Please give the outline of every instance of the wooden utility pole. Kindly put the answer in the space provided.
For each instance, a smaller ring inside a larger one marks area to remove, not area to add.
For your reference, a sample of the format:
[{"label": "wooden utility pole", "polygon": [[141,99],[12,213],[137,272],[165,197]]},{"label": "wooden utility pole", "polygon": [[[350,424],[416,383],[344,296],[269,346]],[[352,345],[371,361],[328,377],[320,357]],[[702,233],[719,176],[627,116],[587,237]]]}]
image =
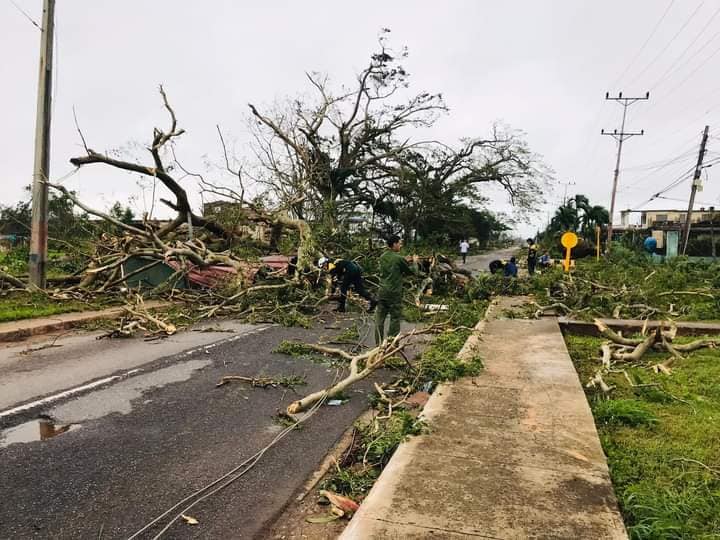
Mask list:
[{"label": "wooden utility pole", "polygon": [[29,263],[29,279],[31,285],[40,288],[45,288],[48,232],[48,183],[49,177],[51,112],[52,78],[55,0],[44,0],[41,34],[41,49],[40,53],[34,163],[32,190],[32,209]]},{"label": "wooden utility pole", "polygon": [[706,125],[704,130],[694,174],[684,230],[684,236],[682,248],[682,255],[686,254],[689,241],[691,225],[691,220],[696,193],[701,183],[701,175],[702,165],[706,149],[706,145],[709,133],[709,126]]},{"label": "wooden utility pole", "polygon": [[608,228],[606,248],[606,252],[609,253],[611,249],[613,230],[613,219],[615,207],[615,203],[619,174],[622,149],[624,141],[635,135],[644,135],[644,130],[637,132],[625,132],[625,126],[627,111],[628,107],[638,101],[649,99],[649,92],[643,97],[635,97],[629,98],[623,97],[621,92],[615,97],[611,98],[608,91],[604,99],[616,101],[623,106],[623,111],[622,122],[620,132],[616,129],[611,132],[605,132],[605,129],[601,130],[601,135],[610,135],[618,141],[618,146],[616,164],[614,172]]}]

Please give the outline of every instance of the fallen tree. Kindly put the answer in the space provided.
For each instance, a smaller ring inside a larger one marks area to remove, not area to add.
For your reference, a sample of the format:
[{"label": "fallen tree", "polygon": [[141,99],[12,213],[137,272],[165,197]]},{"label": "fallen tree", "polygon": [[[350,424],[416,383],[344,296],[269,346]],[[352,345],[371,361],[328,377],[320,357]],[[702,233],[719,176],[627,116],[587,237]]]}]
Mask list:
[{"label": "fallen tree", "polygon": [[287,409],[288,414],[296,414],[304,411],[320,401],[331,398],[340,394],[350,386],[364,379],[376,370],[384,366],[387,360],[403,354],[403,350],[409,345],[413,343],[413,338],[426,334],[438,332],[446,324],[436,324],[423,328],[415,329],[384,340],[380,345],[359,354],[352,354],[342,349],[313,344],[300,345],[308,350],[335,357],[348,361],[349,373],[342,379],[323,389],[310,394],[290,404]]},{"label": "fallen tree", "polygon": [[610,392],[613,388],[604,381],[603,376],[615,369],[622,369],[622,366],[636,364],[641,361],[645,354],[649,352],[666,352],[671,354],[670,358],[662,363],[654,364],[649,367],[655,371],[670,375],[673,362],[686,359],[683,353],[687,353],[704,348],[715,348],[720,346],[720,340],[714,339],[700,339],[684,344],[673,343],[677,333],[677,327],[673,322],[659,323],[649,335],[635,338],[627,338],[613,330],[600,320],[596,319],[595,324],[600,334],[607,339],[601,346],[602,355],[600,367],[587,384],[587,387],[599,386],[604,393]]},{"label": "fallen tree", "polygon": [[[306,221],[292,217],[284,206],[273,207],[267,200],[262,203],[246,200],[244,190],[222,190],[199,175],[202,189],[228,197],[243,217],[241,224],[263,224],[271,229],[275,239],[288,230],[296,242],[296,257],[291,262],[288,257],[283,268],[269,267],[262,261],[234,251],[235,245],[242,245],[241,227],[230,227],[198,214],[193,209],[187,192],[172,171],[183,169],[172,151],[175,162],[168,166],[163,159],[164,153],[185,130],[179,128],[175,113],[162,86],[159,93],[170,120],[168,129],[154,128],[151,142],[147,149],[151,157],[150,165],[122,159],[113,154],[96,152],[87,146],[80,131],[86,154],[69,160],[77,169],[97,164],[143,175],[160,183],[173,197],[158,199],[174,212],[174,217],[162,223],[145,215],[141,221],[122,220],[112,213],[99,210],[85,203],[74,193],[59,183],[47,181],[48,186],[86,214],[98,218],[107,225],[92,243],[84,268],[72,284],[45,292],[49,297],[60,299],[70,296],[87,301],[99,295],[117,294],[130,310],[137,308],[135,297],[126,297],[129,279],[145,274],[160,264],[169,267],[174,274],[150,293],[188,302],[205,317],[246,312],[260,318],[280,309],[280,294],[285,295],[289,311],[304,304],[315,308],[321,295],[313,290],[313,276],[317,277],[316,261],[318,250],[312,228]],[[143,310],[137,312],[128,311],[128,315],[111,335],[124,336],[139,328],[153,334],[158,330],[170,335],[174,331],[148,318],[148,313]],[[28,289],[25,281],[0,270],[0,288]],[[180,290],[175,286],[186,277],[191,278],[201,274],[204,290]],[[260,302],[268,300],[265,305],[249,306],[250,299]],[[220,136],[227,163],[230,168],[224,141]]]}]

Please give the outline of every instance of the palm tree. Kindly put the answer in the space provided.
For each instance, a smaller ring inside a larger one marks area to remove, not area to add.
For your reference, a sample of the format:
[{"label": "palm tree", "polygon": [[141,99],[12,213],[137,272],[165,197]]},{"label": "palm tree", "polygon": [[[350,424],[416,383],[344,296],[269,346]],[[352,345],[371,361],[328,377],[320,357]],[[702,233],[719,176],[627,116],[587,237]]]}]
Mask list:
[{"label": "palm tree", "polygon": [[583,218],[583,233],[586,237],[591,235],[596,226],[601,226],[609,224],[609,211],[604,207],[599,205],[595,205],[584,211]]},{"label": "palm tree", "polygon": [[579,219],[577,210],[571,201],[559,207],[558,208],[550,223],[550,228],[554,232],[573,230],[577,230],[579,223]]}]

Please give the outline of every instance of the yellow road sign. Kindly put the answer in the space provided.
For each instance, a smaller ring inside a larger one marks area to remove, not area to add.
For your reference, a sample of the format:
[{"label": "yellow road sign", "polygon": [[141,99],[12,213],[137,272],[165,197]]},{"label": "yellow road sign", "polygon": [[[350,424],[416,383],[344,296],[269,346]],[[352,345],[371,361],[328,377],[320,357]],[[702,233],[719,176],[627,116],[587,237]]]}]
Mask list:
[{"label": "yellow road sign", "polygon": [[572,232],[567,232],[562,235],[561,239],[561,243],[566,249],[566,254],[564,262],[564,268],[565,272],[569,272],[570,268],[571,258],[571,251],[578,243],[578,238],[576,234]]},{"label": "yellow road sign", "polygon": [[571,249],[577,246],[578,242],[578,238],[576,234],[572,232],[567,232],[562,235],[561,239],[561,243],[566,249]]}]

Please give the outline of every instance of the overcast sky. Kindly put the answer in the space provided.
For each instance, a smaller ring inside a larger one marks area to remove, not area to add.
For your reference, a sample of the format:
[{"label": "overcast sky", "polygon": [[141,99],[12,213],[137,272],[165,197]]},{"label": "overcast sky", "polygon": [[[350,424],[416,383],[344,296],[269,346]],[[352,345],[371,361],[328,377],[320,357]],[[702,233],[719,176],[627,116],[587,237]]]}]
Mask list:
[{"label": "overcast sky", "polygon": [[[708,162],[720,156],[720,77],[720,0],[617,0],[431,1],[407,0],[350,2],[312,1],[267,1],[263,2],[155,0],[57,0],[56,68],[53,111],[51,177],[56,179],[73,169],[67,159],[84,153],[73,122],[73,105],[89,146],[97,151],[122,149],[150,141],[153,126],[168,123],[156,89],[162,82],[187,133],[177,144],[178,155],[186,167],[200,168],[205,159],[219,159],[216,123],[234,138],[238,155],[245,152],[247,103],[266,104],[307,89],[304,71],[325,71],[337,82],[347,81],[365,65],[382,26],[392,28],[391,45],[408,45],[412,89],[442,92],[452,112],[432,129],[435,138],[451,142],[463,137],[483,136],[497,119],[526,132],[531,148],[542,155],[560,182],[533,224],[522,224],[521,233],[543,225],[569,182],[568,193],[584,193],[596,204],[609,205],[616,146],[613,138],[600,136],[600,128],[619,128],[622,107],[604,100],[605,92],[652,96],[628,109],[627,130],[646,130],[625,144],[617,209],[635,208],[694,166],[703,125],[710,124]],[[0,0],[0,155],[2,166],[0,202],[9,205],[23,196],[22,187],[31,182],[40,31],[7,0]],[[147,209],[135,176],[97,165],[87,167],[64,183],[89,203],[102,207],[132,198],[137,213]],[[655,199],[642,208],[682,207],[690,191],[688,180],[661,196],[679,200]],[[708,167],[708,181],[698,197],[698,206],[720,205],[720,176]],[[40,23],[42,0],[15,0],[34,19]],[[491,207],[505,210],[505,201],[499,197]]]}]

